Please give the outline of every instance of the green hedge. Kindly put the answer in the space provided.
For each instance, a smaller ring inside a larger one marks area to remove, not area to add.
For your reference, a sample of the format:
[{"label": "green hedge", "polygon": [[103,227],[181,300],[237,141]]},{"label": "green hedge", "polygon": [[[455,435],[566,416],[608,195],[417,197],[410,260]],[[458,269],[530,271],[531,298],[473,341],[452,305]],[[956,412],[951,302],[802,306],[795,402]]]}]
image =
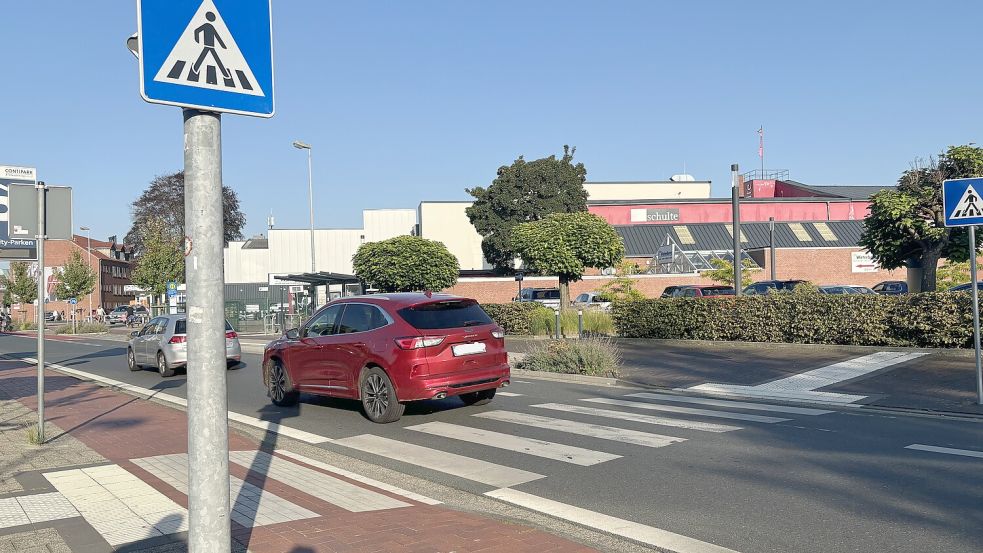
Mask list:
[{"label": "green hedge", "polygon": [[685,339],[740,341],[940,348],[971,347],[972,333],[971,298],[969,294],[946,292],[890,296],[868,295],[823,295],[813,291],[734,298],[673,298],[616,303],[612,309],[615,328],[620,336],[634,338]]},{"label": "green hedge", "polygon": [[533,320],[548,316],[553,317],[553,310],[547,308],[536,302],[514,302],[503,304],[482,304],[482,307],[489,316],[504,329],[507,334],[514,335],[528,335],[533,334]]}]

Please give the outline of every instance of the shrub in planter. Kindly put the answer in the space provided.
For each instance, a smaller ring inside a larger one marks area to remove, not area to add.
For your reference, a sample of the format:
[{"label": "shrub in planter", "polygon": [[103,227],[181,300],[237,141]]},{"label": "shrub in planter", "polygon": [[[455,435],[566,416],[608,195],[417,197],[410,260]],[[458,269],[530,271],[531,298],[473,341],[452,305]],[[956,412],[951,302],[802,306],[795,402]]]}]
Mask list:
[{"label": "shrub in planter", "polygon": [[524,357],[516,366],[520,369],[568,374],[578,374],[592,376],[617,377],[619,373],[620,355],[615,345],[607,338],[595,337],[576,340],[553,340],[545,341]]},{"label": "shrub in planter", "polygon": [[546,316],[553,317],[553,311],[536,302],[514,302],[503,304],[485,304],[481,306],[490,317],[510,335],[524,335],[537,334],[533,330],[533,320]]}]

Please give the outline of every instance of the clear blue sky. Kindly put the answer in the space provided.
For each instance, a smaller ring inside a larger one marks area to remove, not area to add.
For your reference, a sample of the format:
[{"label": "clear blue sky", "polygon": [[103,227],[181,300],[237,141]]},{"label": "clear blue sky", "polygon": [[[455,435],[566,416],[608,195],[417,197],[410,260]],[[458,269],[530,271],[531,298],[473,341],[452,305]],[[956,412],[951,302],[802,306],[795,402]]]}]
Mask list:
[{"label": "clear blue sky", "polygon": [[[592,181],[663,179],[682,170],[714,182],[714,195],[728,194],[729,164],[738,161],[744,170],[758,167],[756,129],[766,127],[765,166],[790,169],[792,178],[814,184],[891,184],[915,157],[932,155],[950,144],[981,142],[980,29],[983,7],[979,2],[800,2],[512,1],[372,1],[274,0],[277,114],[272,120],[224,117],[224,180],[238,192],[247,220],[246,234],[262,232],[271,208],[281,228],[307,225],[306,167],[304,153],[290,147],[295,138],[313,143],[316,223],[323,227],[359,227],[362,208],[415,207],[420,200],[467,199],[464,187],[489,184],[498,166],[524,154],[529,159],[560,152],[563,144],[575,145]],[[124,39],[136,29],[135,1],[4,2],[0,164],[36,165],[43,181],[75,187],[75,224],[92,226],[94,238],[125,234],[130,225],[129,206],[154,176],[182,169],[182,131],[180,109],[147,104],[139,98],[137,61],[124,49]]]}]

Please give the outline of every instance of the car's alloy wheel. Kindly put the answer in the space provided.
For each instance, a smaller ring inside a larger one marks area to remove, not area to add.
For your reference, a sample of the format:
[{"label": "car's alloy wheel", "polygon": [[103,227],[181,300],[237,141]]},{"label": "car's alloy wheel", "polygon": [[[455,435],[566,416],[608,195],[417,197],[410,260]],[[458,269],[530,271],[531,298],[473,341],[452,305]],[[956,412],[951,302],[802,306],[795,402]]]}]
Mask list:
[{"label": "car's alloy wheel", "polygon": [[159,373],[163,377],[170,377],[175,374],[175,370],[167,367],[166,359],[163,353],[159,352],[157,356],[157,364]]},{"label": "car's alloy wheel", "polygon": [[128,348],[127,353],[127,359],[128,367],[130,371],[135,371],[140,370],[141,367],[136,363],[135,358],[135,354],[133,350]]},{"label": "car's alloy wheel", "polygon": [[366,370],[363,376],[360,393],[366,416],[372,421],[378,423],[386,423],[393,422],[399,419],[405,410],[405,406],[399,402],[389,377],[380,369],[374,367]]},{"label": "car's alloy wheel", "polygon": [[299,396],[298,392],[290,389],[286,372],[279,362],[273,361],[268,374],[268,387],[269,395],[273,403],[278,406],[291,406],[297,403]]}]

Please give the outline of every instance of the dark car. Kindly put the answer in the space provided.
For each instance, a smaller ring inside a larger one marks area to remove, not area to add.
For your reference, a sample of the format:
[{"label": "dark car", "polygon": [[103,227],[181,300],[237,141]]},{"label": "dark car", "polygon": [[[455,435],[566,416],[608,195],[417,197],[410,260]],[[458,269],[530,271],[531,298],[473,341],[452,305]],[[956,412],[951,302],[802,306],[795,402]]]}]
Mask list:
[{"label": "dark car", "polygon": [[730,286],[710,285],[693,285],[689,286],[678,286],[672,293],[672,297],[711,297],[734,296],[736,293],[734,288]]},{"label": "dark car", "polygon": [[763,295],[774,292],[790,292],[797,286],[810,283],[808,281],[800,280],[766,280],[757,282],[746,287],[742,292],[745,295]]},{"label": "dark car", "polygon": [[882,281],[871,288],[877,293],[884,295],[896,295],[907,294],[909,290],[907,282],[903,281]]},{"label": "dark car", "polygon": [[510,383],[510,368],[504,342],[504,332],[473,299],[441,294],[397,293],[343,298],[328,303],[300,328],[288,330],[283,337],[267,345],[264,353],[263,378],[271,399],[278,407],[297,404],[301,392],[360,400],[368,419],[378,423],[398,421],[405,408],[405,402],[459,396],[466,405],[482,405],[491,401],[497,389]]},{"label": "dark car", "polygon": [[[958,292],[970,292],[972,287],[972,283],[967,283],[959,285],[950,288],[949,291]],[[983,281],[979,281],[981,282],[977,282],[977,289],[983,293]]]},{"label": "dark car", "polygon": [[681,288],[684,286],[667,286],[662,293],[660,297],[663,298],[667,298],[672,297],[676,290]]}]

